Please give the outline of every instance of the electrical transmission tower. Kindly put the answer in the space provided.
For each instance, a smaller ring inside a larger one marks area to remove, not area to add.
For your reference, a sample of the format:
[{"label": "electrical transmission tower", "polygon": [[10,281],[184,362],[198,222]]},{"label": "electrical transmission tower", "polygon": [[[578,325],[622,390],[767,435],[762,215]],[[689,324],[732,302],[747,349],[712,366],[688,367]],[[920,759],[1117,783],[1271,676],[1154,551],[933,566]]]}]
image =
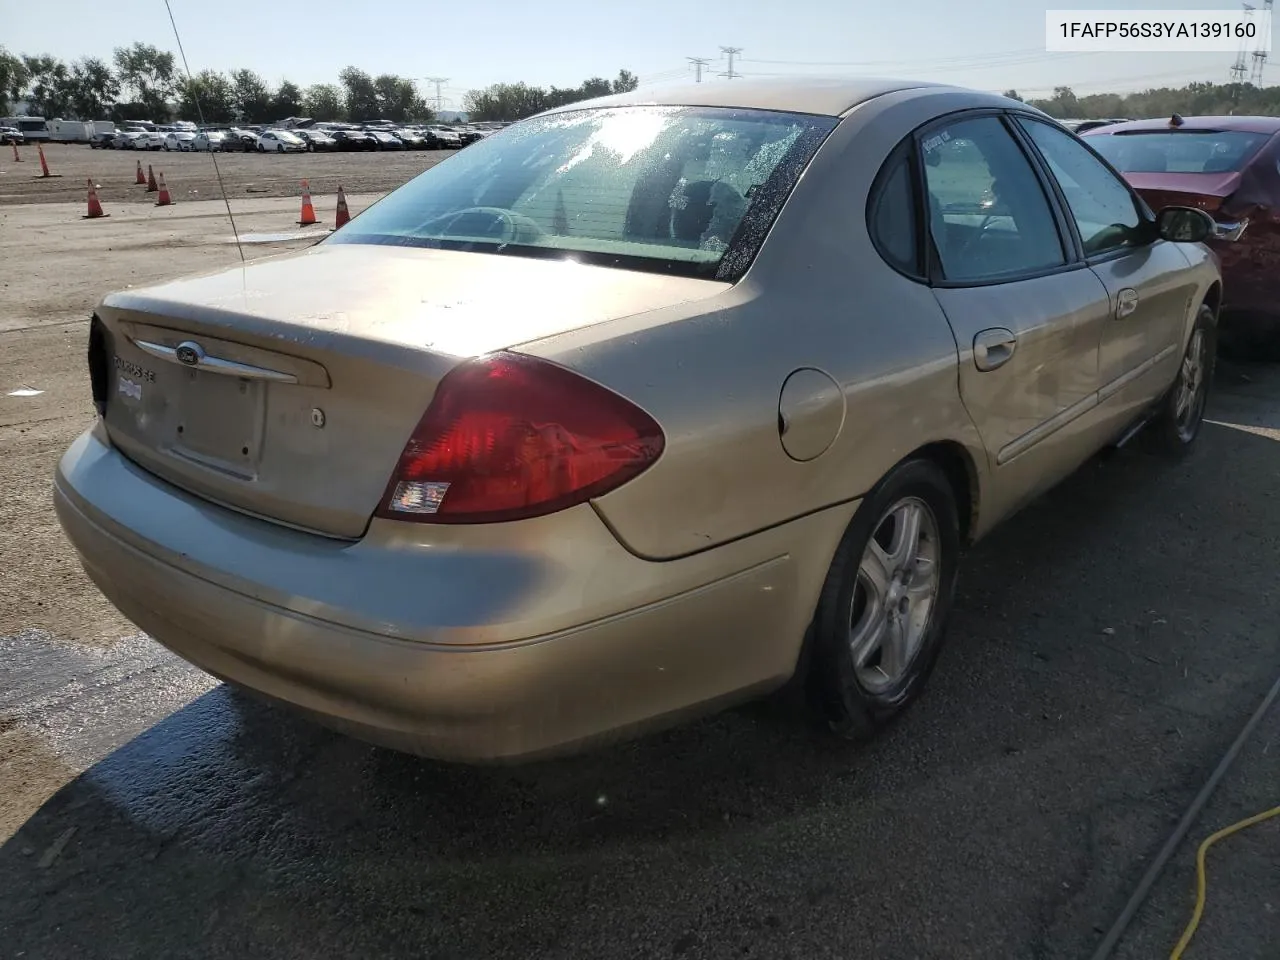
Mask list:
[{"label": "electrical transmission tower", "polygon": [[[1243,83],[1249,72],[1248,63],[1248,39],[1242,40],[1236,60],[1230,69],[1231,82],[1236,85],[1237,92],[1239,84]],[[1246,2],[1241,5],[1246,14],[1252,13],[1255,9],[1253,5]]]},{"label": "electrical transmission tower", "polygon": [[710,63],[710,60],[705,58],[687,57],[686,59],[694,66],[696,74],[696,82],[702,82],[702,76],[703,68]]},{"label": "electrical transmission tower", "polygon": [[436,91],[434,99],[436,113],[439,113],[443,104],[443,99],[441,91],[442,85],[448,82],[449,78],[427,77],[424,80],[435,85]]},{"label": "electrical transmission tower", "polygon": [[[1268,56],[1267,51],[1264,46],[1252,52],[1252,64],[1249,81],[1254,86],[1261,86]],[[1273,0],[1265,0],[1262,9],[1265,14],[1271,14],[1273,7]]]},{"label": "electrical transmission tower", "polygon": [[728,59],[727,71],[719,75],[731,80],[741,75],[734,71],[734,57],[742,52],[742,48],[726,46],[721,46],[720,50]]}]

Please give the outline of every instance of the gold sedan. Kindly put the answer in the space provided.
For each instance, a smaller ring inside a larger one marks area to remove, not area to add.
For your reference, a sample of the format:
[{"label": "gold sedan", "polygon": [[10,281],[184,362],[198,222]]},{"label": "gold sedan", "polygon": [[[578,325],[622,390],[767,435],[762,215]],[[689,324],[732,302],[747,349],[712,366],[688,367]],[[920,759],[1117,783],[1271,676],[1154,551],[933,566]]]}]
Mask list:
[{"label": "gold sedan", "polygon": [[1196,440],[1212,371],[1220,274],[1203,245],[1212,221],[1194,209],[1150,210],[1090,147],[1027,105],[940,85],[861,79],[734,82],[620,95],[554,110],[511,126],[422,173],[309,250],[201,277],[116,293],[102,300],[91,328],[89,365],[99,419],[62,457],[54,485],[58,517],[90,576],[129,619],[191,663],[365,739],[444,759],[492,762],[565,751],[803,682],[833,731],[865,737],[916,698],[941,648],[961,549],[1103,447],[1137,433],[1178,452]]}]

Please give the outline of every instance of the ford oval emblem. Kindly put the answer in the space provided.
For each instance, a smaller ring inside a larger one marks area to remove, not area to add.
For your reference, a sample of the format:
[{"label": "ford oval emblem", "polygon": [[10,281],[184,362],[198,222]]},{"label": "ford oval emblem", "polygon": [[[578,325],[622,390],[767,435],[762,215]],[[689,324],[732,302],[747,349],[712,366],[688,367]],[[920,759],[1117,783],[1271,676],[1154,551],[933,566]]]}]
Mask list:
[{"label": "ford oval emblem", "polygon": [[201,361],[204,355],[203,350],[197,344],[190,342],[185,342],[176,347],[175,353],[176,359],[184,365],[193,366],[198,365]]}]

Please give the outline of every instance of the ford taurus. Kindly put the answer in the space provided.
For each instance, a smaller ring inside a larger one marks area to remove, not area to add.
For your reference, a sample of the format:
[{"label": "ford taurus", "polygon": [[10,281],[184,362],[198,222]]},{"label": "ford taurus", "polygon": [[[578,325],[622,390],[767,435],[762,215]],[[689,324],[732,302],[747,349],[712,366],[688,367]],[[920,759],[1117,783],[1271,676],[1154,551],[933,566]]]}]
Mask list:
[{"label": "ford taurus", "polygon": [[1203,241],[1214,228],[1205,212],[1175,206],[1155,212],[1083,141],[1028,106],[992,95],[918,82],[805,79],[680,87],[573,104],[515,124],[425,171],[307,251],[104,297],[92,320],[87,361],[98,418],[61,458],[53,487],[58,518],[93,581],[140,628],[196,666],[362,738],[438,758],[480,762],[561,752],[761,695],[793,682],[837,735],[867,737],[918,696],[943,643],[961,549],[1104,447],[1137,436],[1176,454],[1196,440],[1212,373],[1221,276]]}]

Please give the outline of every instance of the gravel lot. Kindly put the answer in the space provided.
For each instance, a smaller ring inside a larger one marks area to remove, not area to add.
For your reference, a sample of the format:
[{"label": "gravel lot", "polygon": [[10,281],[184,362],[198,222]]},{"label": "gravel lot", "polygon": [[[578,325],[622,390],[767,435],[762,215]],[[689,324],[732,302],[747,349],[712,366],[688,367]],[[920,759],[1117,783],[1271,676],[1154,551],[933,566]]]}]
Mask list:
[{"label": "gravel lot", "polygon": [[[365,747],[235,693],[167,654],[117,615],[82,575],[52,516],[48,481],[57,457],[92,418],[83,360],[87,314],[103,291],[236,261],[220,204],[187,202],[158,210],[104,172],[127,182],[137,155],[66,147],[48,151],[67,180],[31,186],[0,156],[0,192],[66,189],[65,203],[0,203],[0,700],[0,939],[6,957],[145,957],[722,958],[905,958],[1071,960],[1089,956],[1165,837],[1280,669],[1280,496],[1280,369],[1224,364],[1199,450],[1174,465],[1129,448],[1096,461],[999,530],[968,556],[948,644],[926,697],[876,744],[859,749],[820,738],[788,716],[752,707],[580,758],[511,769],[459,769]],[[441,154],[234,157],[241,231],[296,231],[296,176],[310,176],[322,221],[333,215],[323,164],[364,204]],[[1273,821],[1215,848],[1209,918],[1187,957],[1274,957],[1280,884],[1274,867],[1280,824]],[[1194,844],[1211,830],[1276,802],[1272,721],[1198,826],[1125,944],[1125,958],[1166,956],[1187,916]],[[110,220],[84,221],[74,164],[98,167]],[[202,156],[162,156],[172,187],[210,190]],[[247,247],[253,257],[312,242],[306,238]],[[248,195],[254,182],[279,190],[283,200]]]},{"label": "gravel lot", "polygon": [[[43,149],[53,178],[42,180],[36,147],[30,145],[19,148],[23,163],[14,164],[10,147],[0,151],[0,204],[85,201],[87,178],[94,178],[100,198],[104,203],[145,199],[144,188],[135,184],[136,163],[165,174],[167,185],[175,201],[220,198],[214,161],[209,154],[151,151],[95,150],[81,144],[49,144]],[[301,178],[308,178],[311,190],[333,194],[341,184],[348,193],[385,193],[458,151],[407,151],[286,154],[229,153],[216,156],[228,196],[237,198],[298,196]]]}]

